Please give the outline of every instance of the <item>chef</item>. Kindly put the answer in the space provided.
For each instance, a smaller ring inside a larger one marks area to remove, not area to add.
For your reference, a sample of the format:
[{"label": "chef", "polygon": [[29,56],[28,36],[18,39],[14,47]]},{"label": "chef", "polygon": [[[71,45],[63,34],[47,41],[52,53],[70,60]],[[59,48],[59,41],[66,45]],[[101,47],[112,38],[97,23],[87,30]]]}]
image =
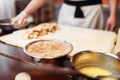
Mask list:
[{"label": "chef", "polygon": [[[58,24],[62,25],[71,26],[81,27],[88,28],[99,29],[103,29],[103,21],[104,23],[103,14],[102,1],[100,0],[64,0],[64,4],[63,2],[61,9],[59,13],[58,20]],[[19,22],[17,23],[22,23],[24,19],[34,12],[45,3],[45,0],[32,0],[26,8],[18,15],[14,18],[12,23]],[[109,0],[110,2],[110,15],[107,21],[106,26],[106,30],[110,30],[111,31],[115,28],[116,24],[116,14],[117,4],[117,0]]]},{"label": "chef", "polygon": [[69,25],[72,26],[80,27],[89,28],[95,28],[99,29],[97,28],[102,29],[103,27],[103,14],[102,7],[101,2],[102,4],[101,0],[64,0],[64,2],[60,11],[58,19],[58,23],[61,24],[69,26]]}]

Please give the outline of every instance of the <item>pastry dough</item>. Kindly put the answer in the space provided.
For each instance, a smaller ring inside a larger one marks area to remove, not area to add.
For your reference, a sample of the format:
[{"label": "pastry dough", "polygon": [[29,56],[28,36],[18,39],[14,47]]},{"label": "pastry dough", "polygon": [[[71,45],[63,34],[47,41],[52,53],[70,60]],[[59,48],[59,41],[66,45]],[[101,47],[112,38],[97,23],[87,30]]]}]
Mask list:
[{"label": "pastry dough", "polygon": [[19,47],[23,47],[30,42],[35,40],[44,39],[57,39],[64,40],[72,44],[73,46],[73,50],[71,54],[69,55],[71,56],[80,51],[86,50],[90,50],[100,52],[110,52],[110,54],[113,50],[116,40],[116,33],[114,32],[99,30],[90,29],[84,28],[72,27],[59,25],[60,29],[60,30],[55,31],[54,33],[50,33],[44,36],[42,36],[37,39],[23,39],[23,34],[25,34],[29,29],[15,31],[14,33],[3,36],[0,37],[0,39],[1,41],[6,43],[9,44],[14,45]]},{"label": "pastry dough", "polygon": [[116,53],[120,52],[120,28],[118,31],[116,43],[115,47],[113,51],[114,54],[118,54]]}]

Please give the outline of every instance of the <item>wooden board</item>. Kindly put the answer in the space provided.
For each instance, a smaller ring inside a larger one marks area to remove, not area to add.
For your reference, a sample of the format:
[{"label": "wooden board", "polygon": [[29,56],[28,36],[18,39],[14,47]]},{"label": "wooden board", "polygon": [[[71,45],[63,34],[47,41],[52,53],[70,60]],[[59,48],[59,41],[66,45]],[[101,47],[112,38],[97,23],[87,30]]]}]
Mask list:
[{"label": "wooden board", "polygon": [[[73,46],[73,52],[70,54],[72,55],[80,51],[85,50],[92,50],[102,52],[112,52],[113,48],[115,44],[116,38],[116,34],[113,32],[106,31],[100,30],[87,29],[83,28],[71,27],[64,26],[60,26],[60,30],[55,32],[56,33],[51,33],[45,36],[40,37],[39,39],[57,39],[64,40],[70,42]],[[27,40],[26,40],[22,38],[23,34],[28,30],[26,29],[24,30],[20,30],[16,31],[11,34],[10,34],[3,36],[0,37],[0,41],[4,42],[8,44],[16,46],[21,47],[23,48],[26,44],[34,40],[35,40],[37,39]]]}]

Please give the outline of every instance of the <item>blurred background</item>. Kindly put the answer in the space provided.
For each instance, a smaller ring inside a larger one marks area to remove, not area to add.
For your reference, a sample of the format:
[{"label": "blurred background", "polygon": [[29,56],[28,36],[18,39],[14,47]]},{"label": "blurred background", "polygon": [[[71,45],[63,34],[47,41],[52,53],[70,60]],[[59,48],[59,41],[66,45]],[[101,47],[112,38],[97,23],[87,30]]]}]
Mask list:
[{"label": "blurred background", "polygon": [[[34,13],[32,14],[33,18],[33,23],[35,24],[39,24],[43,22],[56,21],[57,21],[57,17],[58,17],[59,10],[63,1],[64,0],[47,0],[47,2],[43,7],[39,9]],[[20,13],[26,6],[31,0],[0,0],[0,19],[12,18],[13,17]],[[108,0],[101,0],[103,1],[104,9],[104,17],[105,15],[104,20],[104,27],[105,25],[106,19],[108,18],[109,14],[109,5]],[[118,19],[117,27],[118,26],[120,26],[120,0],[119,0],[118,7],[117,15]]]}]

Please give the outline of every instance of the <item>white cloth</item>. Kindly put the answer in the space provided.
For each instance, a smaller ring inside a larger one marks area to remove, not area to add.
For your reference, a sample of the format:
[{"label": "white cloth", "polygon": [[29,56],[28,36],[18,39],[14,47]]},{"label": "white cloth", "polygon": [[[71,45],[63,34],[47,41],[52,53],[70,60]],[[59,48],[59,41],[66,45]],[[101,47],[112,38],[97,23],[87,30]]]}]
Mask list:
[{"label": "white cloth", "polygon": [[0,19],[4,19],[11,18],[15,16],[15,0],[0,0]]},{"label": "white cloth", "polygon": [[76,18],[74,17],[75,13],[75,11],[76,7],[74,6],[73,6],[63,3],[61,9],[59,13],[58,20],[58,24],[63,25],[69,26],[73,26],[87,28],[91,28],[102,29],[103,27],[103,14],[102,5],[100,4],[95,5],[85,6],[80,7],[82,10],[84,14],[85,18]]}]

